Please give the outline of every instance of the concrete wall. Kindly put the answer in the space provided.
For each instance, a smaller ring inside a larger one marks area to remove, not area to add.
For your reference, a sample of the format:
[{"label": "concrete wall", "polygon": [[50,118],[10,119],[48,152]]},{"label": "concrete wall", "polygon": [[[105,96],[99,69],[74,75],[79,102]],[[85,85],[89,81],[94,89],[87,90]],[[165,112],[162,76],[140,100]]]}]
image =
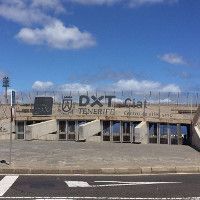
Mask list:
[{"label": "concrete wall", "polygon": [[80,125],[78,128],[78,135],[79,135],[78,139],[79,141],[88,140],[86,141],[90,140],[91,142],[92,138],[90,137],[95,137],[97,136],[93,136],[96,134],[102,131],[101,130],[100,120],[96,120]]},{"label": "concrete wall", "polygon": [[100,143],[102,141],[101,136],[92,136],[88,138],[87,137],[87,142],[95,142]]},{"label": "concrete wall", "polygon": [[138,143],[144,144],[148,144],[148,131],[149,133],[148,128],[148,123],[144,121],[142,122],[135,127],[135,142]]},{"label": "concrete wall", "polygon": [[191,145],[198,149],[199,151],[200,149],[200,106],[199,106],[195,115],[193,119],[192,127],[191,140]]},{"label": "concrete wall", "polygon": [[[10,139],[10,126],[11,124],[10,119],[4,119],[0,121],[0,140],[6,140]],[[12,126],[12,132],[15,132],[15,125],[13,121]],[[12,134],[13,139],[15,139],[15,134]]]},{"label": "concrete wall", "polygon": [[191,142],[192,146],[198,149],[199,151],[200,149],[200,125],[199,124],[195,125],[193,128],[192,126],[192,131]]},{"label": "concrete wall", "polygon": [[55,120],[50,120],[48,121],[47,121],[27,126],[25,132],[25,139],[28,140],[36,139],[39,140],[57,140],[57,134],[53,134],[51,133],[57,132],[57,121]]}]

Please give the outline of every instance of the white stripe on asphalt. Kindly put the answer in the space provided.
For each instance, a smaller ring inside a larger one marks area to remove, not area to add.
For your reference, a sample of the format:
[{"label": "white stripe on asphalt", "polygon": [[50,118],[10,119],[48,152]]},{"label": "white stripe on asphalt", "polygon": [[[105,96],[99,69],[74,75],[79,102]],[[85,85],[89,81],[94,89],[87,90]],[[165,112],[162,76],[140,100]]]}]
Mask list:
[{"label": "white stripe on asphalt", "polygon": [[162,184],[173,184],[182,183],[180,182],[130,182],[114,181],[93,181],[96,182],[105,183],[109,183],[111,184],[99,185],[90,185],[86,182],[80,181],[65,181],[65,182],[68,186],[69,187],[73,188],[78,187],[82,187],[80,188],[87,187],[108,187],[125,186],[130,186],[141,185],[145,185]]},{"label": "white stripe on asphalt", "polygon": [[6,192],[13,184],[17,179],[19,176],[5,176],[0,182],[0,197],[2,197]]},{"label": "white stripe on asphalt", "polygon": [[65,181],[65,182],[68,186],[69,187],[91,187],[87,182],[81,181]]},{"label": "white stripe on asphalt", "polygon": [[99,185],[95,185],[91,187],[108,187],[123,186],[129,186],[142,185],[146,185],[161,184],[173,184],[182,183],[180,182],[130,182],[114,181],[95,181],[93,182],[108,183],[115,183],[113,184]]},{"label": "white stripe on asphalt", "polygon": [[104,200],[153,200],[172,200],[200,200],[200,197],[177,197],[173,198],[169,197],[159,198],[154,198],[150,197],[140,198],[122,197],[0,197],[0,199],[26,199],[43,200],[76,200],[87,199]]}]

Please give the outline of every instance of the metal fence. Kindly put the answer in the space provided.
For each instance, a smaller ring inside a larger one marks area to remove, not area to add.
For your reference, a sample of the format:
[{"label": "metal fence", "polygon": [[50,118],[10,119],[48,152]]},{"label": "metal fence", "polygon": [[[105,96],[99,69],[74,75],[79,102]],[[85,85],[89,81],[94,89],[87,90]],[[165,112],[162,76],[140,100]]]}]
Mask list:
[{"label": "metal fence", "polygon": [[[167,92],[155,92],[141,93],[130,91],[120,91],[122,92],[116,91],[109,92],[99,91],[68,91],[64,92],[56,91],[33,91],[29,92],[16,92],[16,104],[34,104],[35,97],[52,97],[54,101],[54,103],[61,103],[63,98],[66,96],[72,96],[73,98],[73,102],[78,102],[80,95],[95,96],[97,97],[102,96],[106,96],[111,95],[116,97],[112,100],[114,104],[119,104],[125,101],[125,99],[129,98],[133,101],[145,101],[149,104],[172,105],[180,105],[197,107],[200,103],[200,100],[199,93],[191,92],[180,92],[176,93],[172,92],[165,93]],[[7,95],[8,100],[2,92],[0,95],[0,105],[6,104],[6,103],[10,104],[10,94]],[[106,103],[106,99],[104,98],[105,103]]]}]

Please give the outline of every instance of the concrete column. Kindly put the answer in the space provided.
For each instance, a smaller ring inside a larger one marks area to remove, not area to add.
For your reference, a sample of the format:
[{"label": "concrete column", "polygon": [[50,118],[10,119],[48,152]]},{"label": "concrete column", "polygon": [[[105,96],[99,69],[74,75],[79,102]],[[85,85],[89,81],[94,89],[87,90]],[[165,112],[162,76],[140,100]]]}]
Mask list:
[{"label": "concrete column", "polygon": [[130,122],[130,142],[133,143],[133,133],[134,129],[133,131],[134,128],[133,123]]},{"label": "concrete column", "polygon": [[79,138],[78,135],[78,121],[75,121],[75,139],[77,142]]},{"label": "concrete column", "polygon": [[178,138],[178,145],[182,145],[182,139],[181,141],[182,136],[181,129],[181,125],[179,124],[177,124],[177,128]]},{"label": "concrete column", "polygon": [[120,121],[120,142],[123,143],[123,132],[122,121]]},{"label": "concrete column", "polygon": [[59,139],[59,120],[57,120],[57,135],[56,133],[57,137],[56,137],[58,141]]},{"label": "concrete column", "polygon": [[93,120],[93,121],[80,125],[79,125],[78,129],[79,137],[79,141],[86,141],[84,140],[92,141],[96,141],[100,142],[101,140],[101,136],[96,136],[96,134],[98,134],[101,130],[100,120]]},{"label": "concrete column", "polygon": [[113,121],[110,121],[110,141],[113,142]]},{"label": "concrete column", "polygon": [[27,121],[24,121],[24,140],[26,140],[26,126],[27,128],[26,124],[27,126]]},{"label": "concrete column", "polygon": [[17,139],[18,124],[17,121],[15,121],[15,139]]},{"label": "concrete column", "polygon": [[101,131],[101,140],[103,143],[103,121],[100,121]]},{"label": "concrete column", "polygon": [[157,123],[157,144],[160,144],[160,123]]},{"label": "concrete column", "polygon": [[66,141],[68,141],[68,121],[66,119],[66,131],[65,129],[66,133]]},{"label": "concrete column", "polygon": [[147,122],[144,121],[142,122],[135,127],[135,142],[143,144],[147,144],[148,142],[148,128],[149,126]]},{"label": "concrete column", "polygon": [[167,123],[167,132],[168,144],[171,145],[171,133],[169,123]]}]

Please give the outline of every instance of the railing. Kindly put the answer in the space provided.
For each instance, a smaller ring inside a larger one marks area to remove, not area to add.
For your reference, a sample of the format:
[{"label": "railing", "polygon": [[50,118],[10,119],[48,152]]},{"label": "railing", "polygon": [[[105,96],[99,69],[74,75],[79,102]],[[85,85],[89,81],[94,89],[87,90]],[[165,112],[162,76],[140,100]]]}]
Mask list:
[{"label": "railing", "polygon": [[[132,100],[138,101],[142,101],[146,100],[148,104],[175,105],[182,105],[190,107],[196,107],[200,104],[200,100],[199,93],[191,92],[176,92],[178,93],[170,92],[146,92],[140,93],[142,92],[126,91],[81,91],[83,92],[75,91],[68,91],[64,92],[58,91],[32,91],[28,92],[16,92],[16,103],[21,105],[26,104],[27,106],[29,105],[33,105],[34,103],[35,97],[41,96],[45,97],[52,97],[54,101],[54,103],[61,103],[64,96],[72,96],[73,98],[73,102],[78,102],[80,95],[95,96],[105,96],[109,95],[116,96],[112,103],[119,104],[125,100],[126,98],[130,98]],[[2,104],[6,104],[7,102],[3,93],[1,94],[0,95],[0,105]],[[8,103],[10,103],[10,94],[8,94]],[[105,101],[106,104],[107,99],[105,99],[101,101]]]}]

